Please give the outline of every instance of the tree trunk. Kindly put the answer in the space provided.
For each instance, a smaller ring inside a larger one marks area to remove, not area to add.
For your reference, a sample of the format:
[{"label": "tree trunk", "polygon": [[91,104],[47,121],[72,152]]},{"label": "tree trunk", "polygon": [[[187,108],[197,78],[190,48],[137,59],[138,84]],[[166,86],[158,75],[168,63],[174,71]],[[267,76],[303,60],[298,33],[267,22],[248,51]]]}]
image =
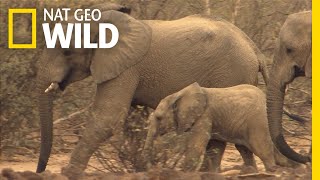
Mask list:
[{"label": "tree trunk", "polygon": [[210,2],[210,0],[204,0],[204,14],[209,15],[211,15]]}]

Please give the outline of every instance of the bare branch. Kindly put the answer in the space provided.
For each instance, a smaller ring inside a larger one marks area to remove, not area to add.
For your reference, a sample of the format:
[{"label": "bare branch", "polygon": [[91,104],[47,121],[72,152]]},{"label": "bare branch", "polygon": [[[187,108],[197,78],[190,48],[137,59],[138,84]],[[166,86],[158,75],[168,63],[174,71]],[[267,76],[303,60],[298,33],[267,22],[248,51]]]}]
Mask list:
[{"label": "bare branch", "polygon": [[262,178],[260,179],[267,178],[274,178],[279,177],[279,175],[267,173],[253,173],[249,174],[245,174],[236,176],[241,179],[252,178],[257,179],[255,178],[259,179]]},{"label": "bare branch", "polygon": [[211,15],[210,2],[210,0],[204,0],[204,14],[209,15]]},{"label": "bare branch", "polygon": [[297,88],[290,86],[289,89],[296,90],[300,91],[301,92],[310,96],[311,96],[310,92],[307,91],[299,88]]},{"label": "bare branch", "polygon": [[167,3],[168,0],[166,0],[162,1],[162,3],[160,5],[160,6],[154,14],[152,18],[153,19],[157,19],[157,18],[159,14],[161,10],[162,11]]},{"label": "bare branch", "polygon": [[[307,103],[309,102],[306,100],[302,100],[300,101],[290,102],[290,105],[298,104],[302,104]],[[284,105],[289,105],[288,103],[284,103]]]},{"label": "bare branch", "polygon": [[88,164],[88,166],[98,171],[105,173],[108,173],[106,172],[105,171],[98,168],[90,164]]},{"label": "bare branch", "polygon": [[292,119],[299,122],[300,123],[304,123],[308,121],[304,118],[296,114],[291,113],[288,109],[284,107],[283,110],[284,114],[291,118]]},{"label": "bare branch", "polygon": [[55,120],[53,124],[57,124],[63,121],[68,120],[74,117],[75,116],[76,116],[85,112],[92,106],[92,102],[90,105],[85,108],[81,109],[80,110],[70,114],[67,116],[60,118],[56,120]]},{"label": "bare branch", "polygon": [[288,126],[282,125],[283,126],[283,130],[284,130],[290,134],[292,135],[296,135],[296,133],[288,129],[290,128],[286,127]]}]

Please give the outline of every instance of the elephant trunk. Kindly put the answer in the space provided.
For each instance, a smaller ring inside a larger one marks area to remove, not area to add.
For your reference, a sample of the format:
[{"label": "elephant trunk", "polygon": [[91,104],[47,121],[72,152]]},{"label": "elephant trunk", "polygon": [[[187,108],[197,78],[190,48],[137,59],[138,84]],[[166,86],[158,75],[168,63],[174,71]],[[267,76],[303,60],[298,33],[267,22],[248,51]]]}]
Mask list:
[{"label": "elephant trunk", "polygon": [[37,169],[37,171],[35,172],[39,173],[43,172],[46,168],[49,157],[51,152],[53,136],[53,122],[52,118],[53,118],[52,114],[53,98],[52,93],[45,93],[46,89],[50,84],[51,83],[48,78],[44,77],[44,72],[39,72],[38,78],[37,80],[38,106],[40,119],[41,133],[41,141],[40,154]]},{"label": "elephant trunk", "polygon": [[[303,163],[310,162],[311,160],[309,157],[296,153],[287,143],[284,138],[282,130],[282,119],[284,99],[287,82],[282,82],[281,75],[279,75],[279,71],[278,67],[274,66],[270,74],[271,75],[267,89],[267,107],[268,119],[269,129],[271,136],[272,140],[279,151],[288,158],[298,162]],[[293,79],[295,73],[292,73],[292,77],[289,77],[289,79]]]}]

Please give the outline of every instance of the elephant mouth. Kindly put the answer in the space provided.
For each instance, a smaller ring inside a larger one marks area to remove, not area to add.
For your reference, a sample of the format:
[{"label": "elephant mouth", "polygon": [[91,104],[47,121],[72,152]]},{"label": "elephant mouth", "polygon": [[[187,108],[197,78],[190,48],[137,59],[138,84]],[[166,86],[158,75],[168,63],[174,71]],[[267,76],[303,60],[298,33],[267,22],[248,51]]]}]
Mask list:
[{"label": "elephant mouth", "polygon": [[305,76],[305,71],[301,68],[297,67],[299,66],[294,66],[294,76],[297,77]]},{"label": "elephant mouth", "polygon": [[59,85],[59,89],[62,91],[66,90],[65,89],[68,85],[68,84],[72,83],[71,81],[72,71],[73,73],[72,67],[68,72],[65,77],[62,81],[58,83]]},{"label": "elephant mouth", "polygon": [[58,84],[60,90],[63,91],[64,91],[68,83],[67,80],[64,80],[59,83]]},{"label": "elephant mouth", "polygon": [[52,82],[49,87],[45,90],[45,94],[46,93],[59,89],[58,88],[62,91],[64,91],[68,84],[70,84],[71,70],[70,70],[62,81],[58,82]]}]

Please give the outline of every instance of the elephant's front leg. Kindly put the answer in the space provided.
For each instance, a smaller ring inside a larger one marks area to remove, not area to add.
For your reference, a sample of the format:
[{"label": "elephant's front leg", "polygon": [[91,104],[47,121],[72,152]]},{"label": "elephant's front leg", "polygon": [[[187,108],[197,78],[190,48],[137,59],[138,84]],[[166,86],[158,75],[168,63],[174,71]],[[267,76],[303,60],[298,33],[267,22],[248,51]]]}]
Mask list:
[{"label": "elephant's front leg", "polygon": [[83,136],[78,143],[71,155],[71,158],[68,166],[62,169],[62,173],[66,175],[71,179],[76,179],[81,176],[87,165],[90,158],[95,151],[99,148],[100,144],[104,142],[112,136],[115,131],[119,131],[121,129],[126,118],[131,104],[132,98],[136,89],[138,82],[138,78],[137,74],[127,70],[118,77],[112,80],[97,85],[97,90],[92,113],[94,117],[91,121],[87,122],[87,126],[84,132]]},{"label": "elephant's front leg", "polygon": [[226,142],[213,139],[210,139],[210,140],[208,143],[206,152],[205,161],[202,166],[204,171],[219,172],[221,169],[221,163],[224,152],[227,144]]},{"label": "elephant's front leg", "polygon": [[139,167],[138,171],[140,171],[151,168],[153,161],[153,155],[152,157],[153,151],[152,153],[153,149],[154,141],[158,132],[159,124],[159,120],[155,117],[154,113],[151,113],[148,118],[150,123],[148,132],[147,136],[142,153],[141,165],[139,165]]},{"label": "elephant's front leg", "polygon": [[202,117],[198,119],[194,126],[192,127],[191,132],[190,138],[186,147],[185,159],[184,162],[183,167],[182,167],[184,171],[192,171],[199,170],[202,164],[203,158],[206,151],[206,148],[209,141],[211,137],[212,127],[212,120],[204,114]]}]

